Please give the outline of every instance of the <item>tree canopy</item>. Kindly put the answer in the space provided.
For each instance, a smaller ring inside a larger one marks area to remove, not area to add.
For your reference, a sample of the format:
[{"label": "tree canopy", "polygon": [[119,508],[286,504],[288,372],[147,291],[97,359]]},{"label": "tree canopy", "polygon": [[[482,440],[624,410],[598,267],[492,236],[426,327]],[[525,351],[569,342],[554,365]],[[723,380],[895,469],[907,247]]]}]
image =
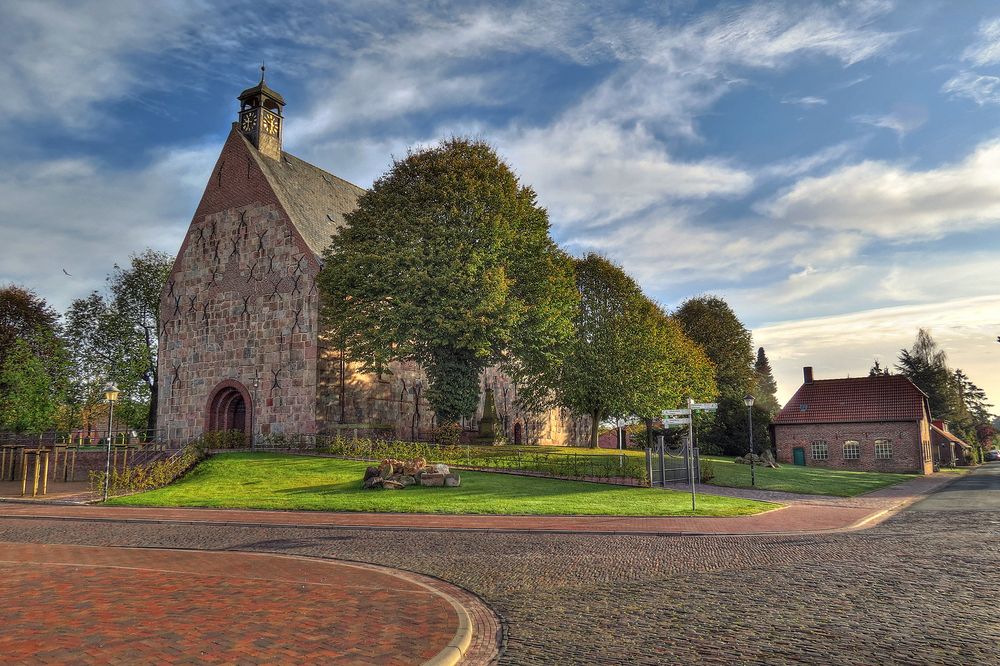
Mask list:
[{"label": "tree canopy", "polygon": [[[710,452],[717,451],[733,454],[744,454],[748,449],[747,414],[743,397],[754,392],[757,383],[751,334],[723,299],[713,296],[705,296],[686,300],[674,314],[688,336],[703,348],[714,366],[719,408],[714,414],[712,426],[701,438],[703,448]],[[756,405],[753,409],[754,418],[755,448],[758,452],[768,443],[767,426],[770,421],[770,413],[764,406]]]},{"label": "tree canopy", "polygon": [[77,409],[86,409],[102,399],[104,385],[111,380],[121,391],[120,403],[115,412],[130,426],[151,432],[156,429],[159,380],[157,368],[158,340],[158,313],[160,297],[173,264],[173,256],[148,249],[131,257],[128,266],[123,267],[116,264],[107,279],[108,287],[106,293],[95,292],[72,303],[66,315],[66,332],[72,352],[74,371],[72,398]]},{"label": "tree canopy", "polygon": [[559,366],[572,330],[571,318],[577,304],[571,261],[550,239],[547,212],[537,204],[535,192],[522,184],[486,142],[456,137],[431,148],[412,152],[398,161],[359,200],[357,209],[350,214],[325,253],[325,267],[318,279],[324,302],[325,335],[342,344],[348,356],[370,370],[381,371],[390,360],[415,360],[424,368],[430,382],[426,394],[441,421],[455,421],[476,411],[480,377],[485,368],[497,363],[516,380],[522,400],[543,400]]},{"label": "tree canopy", "polygon": [[559,380],[557,392],[562,404],[576,413],[588,414],[591,419],[591,446],[597,446],[598,426],[603,419],[635,416],[646,418],[657,417],[663,409],[682,406],[685,397],[703,399],[714,394],[713,369],[704,352],[683,333],[680,326],[644,295],[636,282],[610,261],[596,254],[590,254],[576,262],[576,282],[580,297],[580,307],[574,320],[574,337]]},{"label": "tree canopy", "polygon": [[752,393],[757,404],[773,418],[781,408],[777,398],[777,385],[770,362],[763,347],[759,347],[754,365],[755,385]]},{"label": "tree canopy", "polygon": [[930,411],[933,418],[950,422],[950,430],[967,442],[978,443],[981,426],[990,424],[991,415],[985,392],[973,383],[962,369],[952,370],[948,365],[946,353],[933,338],[928,330],[920,328],[911,349],[900,349],[896,370],[908,378],[927,395]]}]

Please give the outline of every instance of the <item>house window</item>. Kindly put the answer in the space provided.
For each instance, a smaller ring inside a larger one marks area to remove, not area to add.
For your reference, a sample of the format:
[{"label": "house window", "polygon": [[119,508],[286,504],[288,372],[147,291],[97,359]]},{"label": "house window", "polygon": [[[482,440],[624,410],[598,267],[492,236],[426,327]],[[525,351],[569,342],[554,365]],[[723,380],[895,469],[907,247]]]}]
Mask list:
[{"label": "house window", "polygon": [[812,459],[817,460],[828,460],[828,446],[826,441],[814,441],[812,444]]},{"label": "house window", "polygon": [[861,450],[859,442],[854,440],[848,440],[844,442],[843,454],[844,460],[856,460],[860,459]]},{"label": "house window", "polygon": [[884,439],[877,439],[874,444],[875,460],[887,460],[892,458],[892,445],[890,440]]}]

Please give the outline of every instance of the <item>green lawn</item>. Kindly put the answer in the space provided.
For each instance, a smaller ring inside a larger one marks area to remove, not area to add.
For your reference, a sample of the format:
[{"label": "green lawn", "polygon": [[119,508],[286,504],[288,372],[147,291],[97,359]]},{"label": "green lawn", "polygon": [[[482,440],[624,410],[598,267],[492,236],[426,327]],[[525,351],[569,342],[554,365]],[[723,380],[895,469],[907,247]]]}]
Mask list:
[{"label": "green lawn", "polygon": [[[760,489],[801,493],[830,495],[847,497],[858,495],[915,478],[916,474],[908,474],[846,471],[783,464],[777,469],[755,466],[756,487]],[[715,475],[710,484],[732,487],[750,487],[750,465],[734,463],[733,458],[707,457],[702,460],[710,460],[713,466]]]},{"label": "green lawn", "polygon": [[[810,494],[818,494],[840,496],[854,496],[912,479],[917,475],[907,474],[845,471],[783,464],[777,469],[756,466],[756,487],[760,489]],[[712,461],[715,477],[710,483],[717,486],[734,487],[750,487],[750,469],[748,465],[738,464],[728,457],[705,456],[701,459]],[[584,454],[615,455],[623,452],[610,449],[567,448],[556,449],[560,452]],[[639,450],[625,450],[626,455],[644,457],[644,452]],[[530,447],[533,449],[551,449],[551,447]]]},{"label": "green lawn", "polygon": [[[400,491],[362,490],[360,486],[366,463],[336,459],[264,453],[229,453],[217,455],[202,463],[179,481],[158,490],[110,500],[108,504],[342,511],[409,512],[452,514],[589,515],[654,516],[691,515],[689,494],[678,492],[489,473],[461,472],[462,484],[459,488],[434,488],[412,487]],[[748,515],[775,508],[776,504],[699,494],[697,515],[708,516]]]}]

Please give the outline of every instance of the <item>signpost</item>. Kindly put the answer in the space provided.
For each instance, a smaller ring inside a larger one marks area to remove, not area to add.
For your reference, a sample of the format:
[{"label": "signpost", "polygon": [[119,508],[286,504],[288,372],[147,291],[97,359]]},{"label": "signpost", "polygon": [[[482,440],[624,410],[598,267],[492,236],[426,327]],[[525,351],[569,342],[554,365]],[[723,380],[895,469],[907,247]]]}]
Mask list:
[{"label": "signpost", "polygon": [[695,453],[694,446],[693,419],[691,414],[695,411],[716,411],[719,403],[696,403],[693,399],[687,398],[687,408],[663,410],[662,414],[665,427],[688,425],[688,453],[687,457],[688,471],[691,487],[692,511],[696,511],[696,483],[695,476],[696,468],[694,458]]}]

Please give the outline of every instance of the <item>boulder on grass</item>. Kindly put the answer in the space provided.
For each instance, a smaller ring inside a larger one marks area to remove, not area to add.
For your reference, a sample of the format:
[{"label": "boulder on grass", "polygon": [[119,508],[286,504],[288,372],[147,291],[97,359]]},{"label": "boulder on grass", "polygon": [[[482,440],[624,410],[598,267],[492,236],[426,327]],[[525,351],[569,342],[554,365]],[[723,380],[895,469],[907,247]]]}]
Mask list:
[{"label": "boulder on grass", "polygon": [[410,475],[400,475],[398,478],[399,483],[400,483],[405,487],[416,484],[417,482],[415,477]]},{"label": "boulder on grass", "polygon": [[460,486],[461,481],[459,473],[448,473],[444,478],[444,485],[448,487],[456,487]]},{"label": "boulder on grass", "polygon": [[367,481],[372,478],[379,477],[381,476],[380,469],[378,466],[370,466],[366,469],[363,480]]},{"label": "boulder on grass", "polygon": [[382,484],[383,488],[389,490],[400,490],[404,488],[404,484],[398,481],[391,479],[385,479]]},{"label": "boulder on grass", "polygon": [[450,472],[448,465],[444,464],[435,464],[431,466],[432,473],[444,475],[448,475]]},{"label": "boulder on grass", "polygon": [[390,460],[383,460],[379,467],[379,475],[384,478],[387,478],[393,475],[394,470],[394,466]]},{"label": "boulder on grass", "polygon": [[383,487],[383,479],[380,477],[371,477],[363,481],[362,489],[378,489]]},{"label": "boulder on grass", "polygon": [[445,484],[445,474],[429,473],[425,472],[420,477],[420,485],[428,487],[443,487]]}]

